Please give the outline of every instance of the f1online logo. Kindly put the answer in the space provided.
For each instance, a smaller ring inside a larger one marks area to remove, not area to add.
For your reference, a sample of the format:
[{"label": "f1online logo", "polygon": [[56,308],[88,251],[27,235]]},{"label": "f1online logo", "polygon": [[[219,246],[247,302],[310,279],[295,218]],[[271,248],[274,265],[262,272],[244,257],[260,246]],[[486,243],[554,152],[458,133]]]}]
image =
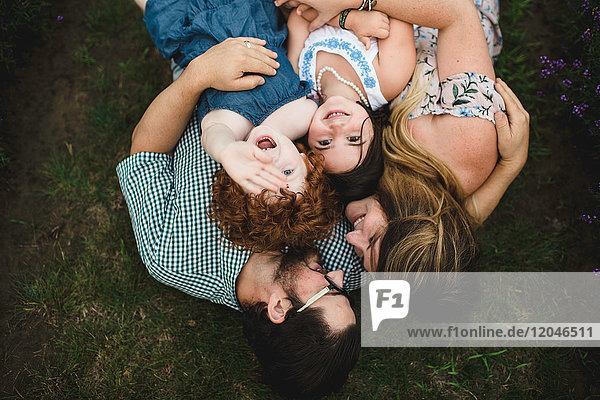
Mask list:
[{"label": "f1online logo", "polygon": [[410,284],[404,280],[375,280],[369,283],[369,295],[371,312],[372,328],[376,332],[381,322],[386,319],[401,319],[406,317],[409,309],[410,291]]}]

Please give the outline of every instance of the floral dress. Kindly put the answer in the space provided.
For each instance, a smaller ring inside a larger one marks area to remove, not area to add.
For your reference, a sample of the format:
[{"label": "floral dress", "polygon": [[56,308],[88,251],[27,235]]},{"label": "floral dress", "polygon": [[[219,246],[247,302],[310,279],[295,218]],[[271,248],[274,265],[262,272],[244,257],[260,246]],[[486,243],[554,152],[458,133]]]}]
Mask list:
[{"label": "floral dress", "polygon": [[[501,97],[494,89],[494,81],[488,77],[479,73],[465,72],[453,75],[440,82],[437,70],[437,42],[438,30],[426,27],[414,26],[415,45],[419,55],[417,65],[423,75],[428,82],[426,92],[422,100],[408,118],[414,118],[430,114],[438,115],[447,114],[459,117],[478,117],[494,122],[494,114],[498,111],[504,111],[504,103]],[[494,62],[500,52],[502,47],[502,35],[498,24],[499,0],[474,0],[479,12],[490,55]],[[405,96],[411,84],[410,82],[393,104],[399,103]]]}]

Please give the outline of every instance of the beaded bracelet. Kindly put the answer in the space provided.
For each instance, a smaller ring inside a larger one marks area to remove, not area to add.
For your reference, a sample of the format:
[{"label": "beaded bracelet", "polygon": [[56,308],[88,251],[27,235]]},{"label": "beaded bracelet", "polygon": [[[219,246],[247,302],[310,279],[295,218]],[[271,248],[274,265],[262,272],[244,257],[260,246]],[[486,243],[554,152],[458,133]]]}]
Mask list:
[{"label": "beaded bracelet", "polygon": [[353,9],[348,8],[348,9],[343,10],[340,14],[339,21],[339,25],[341,29],[347,30],[347,28],[345,26],[345,24],[347,17],[349,14]]},{"label": "beaded bracelet", "polygon": [[368,11],[369,11],[373,10],[371,9],[376,6],[377,2],[377,0],[363,0],[362,5],[356,10],[359,10],[360,11],[365,9],[366,6]]}]

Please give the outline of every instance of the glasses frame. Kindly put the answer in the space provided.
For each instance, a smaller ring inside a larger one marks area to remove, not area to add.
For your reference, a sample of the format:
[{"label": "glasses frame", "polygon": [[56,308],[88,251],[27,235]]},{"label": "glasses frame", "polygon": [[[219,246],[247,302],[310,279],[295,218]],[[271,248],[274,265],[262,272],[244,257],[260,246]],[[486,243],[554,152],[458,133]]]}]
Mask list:
[{"label": "glasses frame", "polygon": [[323,275],[326,280],[329,284],[314,295],[310,298],[307,301],[302,307],[297,310],[297,314],[303,311],[322,297],[332,290],[336,290],[346,297],[349,301],[350,299],[349,295],[346,290],[339,286],[327,275],[329,271],[323,268],[319,269],[314,269],[309,266],[305,264],[308,268]]}]

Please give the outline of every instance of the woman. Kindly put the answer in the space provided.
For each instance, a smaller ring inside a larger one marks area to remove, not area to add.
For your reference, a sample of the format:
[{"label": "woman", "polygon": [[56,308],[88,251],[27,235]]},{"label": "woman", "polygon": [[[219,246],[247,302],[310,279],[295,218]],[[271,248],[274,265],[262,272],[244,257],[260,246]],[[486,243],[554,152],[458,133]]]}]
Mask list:
[{"label": "woman", "polygon": [[[277,54],[279,62],[273,61],[278,74],[264,78],[264,83],[251,91],[225,92],[211,88],[203,92],[197,107],[202,130],[201,142],[206,152],[216,161],[222,164],[225,171],[216,173],[210,215],[219,222],[219,226],[235,245],[257,251],[275,251],[292,244],[310,246],[315,240],[327,238],[342,211],[323,172],[321,159],[310,152],[302,156],[291,141],[305,134],[316,107],[314,103],[306,98],[309,88],[298,78],[285,55],[286,29],[278,23],[278,11],[272,2],[261,0],[237,0],[223,1],[201,0],[153,0],[146,4],[144,19],[153,40],[163,56],[184,68],[198,56],[213,46],[231,37],[260,37],[266,40],[266,48]],[[250,49],[254,44],[245,39],[244,45]]]},{"label": "woman", "polygon": [[[497,19],[497,3],[477,1],[477,9],[471,0],[462,0],[450,3],[418,0],[406,0],[393,2],[379,2],[374,8],[400,20],[439,29],[417,31],[423,53],[409,90],[404,92],[400,101],[395,104],[390,126],[384,133],[385,171],[379,185],[378,195],[347,206],[346,214],[356,229],[346,237],[364,259],[365,268],[380,271],[451,270],[466,269],[473,261],[476,253],[472,230],[473,223],[483,222],[491,212],[510,183],[522,168],[527,155],[528,116],[505,84],[496,84],[499,93],[510,101],[509,115],[511,127],[503,120],[496,136],[491,115],[501,116],[501,98],[494,90],[494,72],[490,55],[496,55],[498,48],[491,39],[499,32],[493,28]],[[306,0],[320,15],[311,23],[314,28],[340,10],[355,5],[353,1],[340,0],[326,3]],[[436,93],[431,93],[422,81],[432,75]],[[510,136],[513,123],[517,137]],[[498,150],[502,158],[496,165]],[[485,34],[491,40],[489,46]]]}]

